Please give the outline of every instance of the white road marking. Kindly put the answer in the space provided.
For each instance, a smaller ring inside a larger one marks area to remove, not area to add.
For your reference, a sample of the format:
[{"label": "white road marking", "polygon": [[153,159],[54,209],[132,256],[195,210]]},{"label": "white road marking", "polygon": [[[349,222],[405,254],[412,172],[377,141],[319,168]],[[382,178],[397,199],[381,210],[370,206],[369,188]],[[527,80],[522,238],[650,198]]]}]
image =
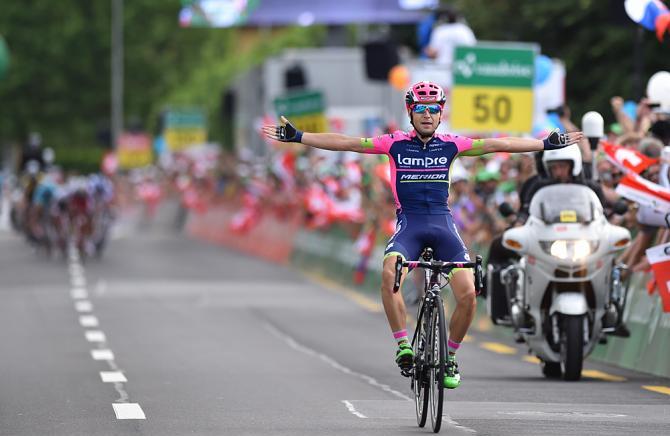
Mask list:
[{"label": "white road marking", "polygon": [[346,407],[350,413],[358,417],[364,419],[368,417],[366,416],[361,413],[357,411],[352,403],[346,400],[342,400],[342,402]]},{"label": "white road marking", "polygon": [[91,355],[94,360],[102,360],[113,361],[114,359],[114,355],[112,351],[108,349],[99,349],[95,350],[91,350]]},{"label": "white road marking", "polygon": [[146,417],[143,411],[138,403],[114,403],[113,408],[117,419],[140,419],[144,420]]},{"label": "white road marking", "polygon": [[579,418],[619,418],[628,416],[624,414],[602,413],[578,412],[569,411],[571,412],[556,412],[534,411],[514,411],[512,412],[496,412],[499,414],[504,415],[527,416],[535,416],[558,417],[565,417],[570,418],[574,417]]},{"label": "white road marking", "polygon": [[104,333],[104,332],[97,330],[90,330],[85,332],[85,336],[88,342],[106,342],[106,337]]},{"label": "white road marking", "polygon": [[406,395],[393,389],[389,386],[381,383],[372,377],[352,370],[336,361],[330,357],[322,353],[316,351],[298,343],[296,340],[280,331],[270,324],[265,324],[265,328],[271,333],[287,343],[292,348],[298,351],[321,360],[333,368],[341,372],[363,380],[370,385],[378,388],[390,394],[407,401],[411,401],[413,400]]},{"label": "white road marking", "polygon": [[91,302],[87,300],[82,300],[84,301],[78,301],[75,303],[75,307],[76,311],[81,312],[90,312],[93,310],[93,306]]},{"label": "white road marking", "polygon": [[82,327],[97,327],[99,326],[99,322],[97,318],[97,317],[90,315],[84,315],[86,316],[81,316],[79,317],[79,321]]},{"label": "white road marking", "polygon": [[124,383],[128,381],[124,374],[119,371],[101,371],[100,374],[101,378],[104,383]]},{"label": "white road marking", "polygon": [[84,299],[88,298],[88,293],[86,289],[84,288],[73,288],[71,291],[71,297],[76,300],[80,299]]},{"label": "white road marking", "polygon": [[83,278],[84,270],[82,266],[76,263],[72,263],[69,268],[70,276],[75,277]]},{"label": "white road marking", "polygon": [[86,279],[82,276],[78,277],[72,277],[72,278],[71,282],[74,287],[82,287],[86,286]]}]

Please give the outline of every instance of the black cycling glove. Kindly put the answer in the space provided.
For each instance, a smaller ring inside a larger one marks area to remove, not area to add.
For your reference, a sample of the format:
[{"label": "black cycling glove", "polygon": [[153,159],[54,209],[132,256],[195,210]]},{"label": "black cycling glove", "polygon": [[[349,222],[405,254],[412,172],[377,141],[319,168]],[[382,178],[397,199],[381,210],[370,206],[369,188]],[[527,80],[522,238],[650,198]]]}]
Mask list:
[{"label": "black cycling glove", "polygon": [[569,135],[561,133],[557,130],[555,130],[550,133],[548,137],[543,140],[544,150],[553,150],[562,148],[569,145]]},{"label": "black cycling glove", "polygon": [[303,132],[295,128],[290,122],[286,122],[285,126],[277,126],[277,132],[278,140],[284,142],[295,142],[300,143],[302,139]]}]

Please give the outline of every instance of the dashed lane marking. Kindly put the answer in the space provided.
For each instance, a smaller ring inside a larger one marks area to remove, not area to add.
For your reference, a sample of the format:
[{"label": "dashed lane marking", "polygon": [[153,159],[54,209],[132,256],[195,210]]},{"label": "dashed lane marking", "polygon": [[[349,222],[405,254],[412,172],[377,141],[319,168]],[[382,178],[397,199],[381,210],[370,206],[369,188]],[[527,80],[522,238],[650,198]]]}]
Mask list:
[{"label": "dashed lane marking", "polygon": [[480,344],[481,348],[500,354],[512,355],[517,353],[516,349],[500,343],[494,342],[484,342]]},{"label": "dashed lane marking", "polygon": [[77,301],[75,304],[75,310],[78,312],[90,312],[93,310],[93,306],[91,302],[87,300],[82,300],[84,301]]},{"label": "dashed lane marking", "polygon": [[584,369],[582,372],[582,376],[587,378],[598,379],[606,381],[617,382],[622,382],[628,380],[624,377],[618,376],[606,373],[598,370],[588,369]]},{"label": "dashed lane marking", "polygon": [[113,361],[114,359],[114,355],[112,351],[108,349],[98,349],[94,350],[91,350],[91,355],[94,360],[105,361]]},{"label": "dashed lane marking", "polygon": [[124,374],[120,371],[101,371],[100,374],[103,383],[124,383],[128,381]]},{"label": "dashed lane marking", "polygon": [[342,400],[342,402],[351,414],[363,419],[365,419],[368,417],[357,411],[352,403],[346,400]]},{"label": "dashed lane marking", "polygon": [[86,281],[84,277],[73,277],[71,282],[72,282],[73,287],[82,287],[86,286]]},{"label": "dashed lane marking", "polygon": [[[622,382],[628,380],[624,377],[610,374],[597,370],[591,369],[584,369],[582,372],[582,376],[587,378],[596,379],[613,382]],[[541,360],[534,356],[525,356],[521,359],[526,362],[536,364],[540,364]]]},{"label": "dashed lane marking", "polygon": [[534,356],[527,355],[522,357],[522,360],[526,362],[536,364],[540,364],[541,362],[542,361],[538,358]]},{"label": "dashed lane marking", "polygon": [[106,337],[103,331],[96,330],[85,331],[85,336],[88,342],[106,342]]},{"label": "dashed lane marking", "polygon": [[138,403],[114,403],[113,408],[117,419],[139,419],[143,420],[147,418],[146,417],[142,409]]},{"label": "dashed lane marking", "polygon": [[97,318],[97,317],[90,315],[86,315],[84,316],[80,316],[79,319],[80,325],[83,327],[97,327],[99,326],[99,322]]},{"label": "dashed lane marking", "polygon": [[86,289],[84,288],[74,288],[71,290],[71,294],[70,294],[73,299],[78,300],[87,299],[88,297],[88,293]]},{"label": "dashed lane marking", "polygon": [[670,395],[670,387],[664,386],[643,385],[642,388],[651,391],[667,395]]},{"label": "dashed lane marking", "polygon": [[[106,336],[102,330],[85,330],[85,337],[88,342],[97,343],[99,348],[91,351],[92,358],[97,361],[105,361],[111,371],[100,371],[101,382],[112,384],[119,396],[113,404],[113,408],[116,418],[120,420],[146,419],[144,412],[138,403],[129,403],[129,396],[124,387],[124,383],[127,383],[127,379],[114,360],[114,353],[109,349],[103,348],[106,344]],[[94,328],[99,326],[99,321],[93,314],[93,305],[88,298],[88,292],[86,288],[85,268],[79,263],[78,253],[71,246],[69,271],[72,286],[70,294],[74,301],[76,311],[84,314],[79,317],[79,322],[83,328]],[[104,293],[105,284],[99,281],[95,291],[99,294]]]}]

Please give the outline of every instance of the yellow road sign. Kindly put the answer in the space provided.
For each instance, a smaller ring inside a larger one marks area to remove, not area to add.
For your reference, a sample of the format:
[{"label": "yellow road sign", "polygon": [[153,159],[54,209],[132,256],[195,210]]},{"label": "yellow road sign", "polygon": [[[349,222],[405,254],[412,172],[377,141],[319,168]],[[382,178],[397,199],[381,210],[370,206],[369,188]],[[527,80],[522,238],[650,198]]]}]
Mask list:
[{"label": "yellow road sign", "polygon": [[459,131],[488,132],[494,131],[515,132],[530,132],[532,128],[533,100],[533,90],[529,88],[497,87],[487,86],[458,86],[453,89],[451,97],[451,104],[452,110],[450,117],[452,129]]}]

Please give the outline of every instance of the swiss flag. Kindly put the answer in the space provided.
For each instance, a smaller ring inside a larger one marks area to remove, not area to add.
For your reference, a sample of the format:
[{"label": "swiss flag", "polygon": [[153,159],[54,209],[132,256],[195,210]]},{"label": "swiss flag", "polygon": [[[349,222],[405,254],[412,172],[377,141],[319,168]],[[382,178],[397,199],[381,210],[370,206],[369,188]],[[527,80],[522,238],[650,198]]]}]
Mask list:
[{"label": "swiss flag", "polygon": [[670,312],[670,242],[647,249],[646,252],[647,257],[654,273],[655,279],[663,304],[663,312]]},{"label": "swiss flag", "polygon": [[628,172],[621,180],[616,189],[616,193],[624,197],[641,205],[666,213],[670,213],[670,189],[664,187],[647,180],[636,174]]},{"label": "swiss flag", "polygon": [[658,163],[658,159],[650,158],[636,150],[617,145],[604,141],[602,141],[603,150],[610,161],[623,169],[631,170],[638,174],[639,174],[653,164]]}]

